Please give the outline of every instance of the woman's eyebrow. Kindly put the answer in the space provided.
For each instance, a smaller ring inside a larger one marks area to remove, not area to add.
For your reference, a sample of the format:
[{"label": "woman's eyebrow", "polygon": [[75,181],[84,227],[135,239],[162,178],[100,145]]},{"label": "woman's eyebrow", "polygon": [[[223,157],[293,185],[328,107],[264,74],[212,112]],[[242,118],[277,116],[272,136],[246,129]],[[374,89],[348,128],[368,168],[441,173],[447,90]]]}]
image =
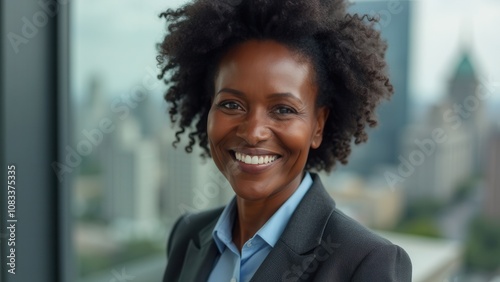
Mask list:
[{"label": "woman's eyebrow", "polygon": [[303,104],[303,101],[295,95],[291,94],[293,93],[286,92],[284,93],[275,93],[271,94],[269,98],[271,99],[280,98],[290,98],[294,100],[299,103]]},{"label": "woman's eyebrow", "polygon": [[224,88],[220,90],[219,90],[216,95],[221,94],[219,93],[225,92],[233,94],[241,97],[246,95],[242,92],[234,89],[228,88]]},{"label": "woman's eyebrow", "polygon": [[[285,93],[274,93],[270,94],[269,99],[284,98],[290,98],[294,100],[299,103],[303,104],[302,100],[295,95],[292,94],[288,92],[283,92]],[[244,92],[237,90],[229,88],[223,88],[217,92],[217,95],[223,92],[234,94],[234,95],[242,97],[245,96]]]}]

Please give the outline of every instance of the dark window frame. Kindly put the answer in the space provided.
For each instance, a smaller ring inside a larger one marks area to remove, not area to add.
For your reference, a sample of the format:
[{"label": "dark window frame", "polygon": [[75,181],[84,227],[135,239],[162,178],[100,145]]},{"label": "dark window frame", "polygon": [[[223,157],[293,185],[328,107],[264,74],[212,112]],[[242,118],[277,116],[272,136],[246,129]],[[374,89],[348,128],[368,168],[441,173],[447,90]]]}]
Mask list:
[{"label": "dark window frame", "polygon": [[[1,181],[1,229],[2,235],[1,280],[7,282],[36,280],[41,282],[74,281],[74,261],[71,231],[70,188],[71,179],[67,178],[59,182],[51,164],[64,158],[64,147],[69,144],[70,107],[69,102],[69,10],[70,0],[16,1],[4,0],[0,4],[2,43],[0,61],[0,87],[2,94],[0,102],[0,129],[3,137],[0,141],[3,151]],[[16,275],[7,272],[6,255],[10,248],[5,240],[7,223],[7,168],[9,164],[16,164],[16,234]],[[23,31],[28,20],[32,23],[37,15],[41,16],[33,33],[29,34]],[[25,41],[15,48],[9,35],[15,34],[23,37]],[[51,14],[44,9],[40,3],[58,6],[57,12]],[[48,17],[44,23],[43,13]]]}]

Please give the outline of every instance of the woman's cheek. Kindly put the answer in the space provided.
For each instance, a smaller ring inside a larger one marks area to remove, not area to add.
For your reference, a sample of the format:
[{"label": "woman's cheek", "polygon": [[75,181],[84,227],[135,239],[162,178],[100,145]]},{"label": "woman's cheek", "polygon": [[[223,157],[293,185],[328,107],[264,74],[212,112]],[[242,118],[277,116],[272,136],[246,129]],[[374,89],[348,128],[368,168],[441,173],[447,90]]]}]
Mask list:
[{"label": "woman's cheek", "polygon": [[207,126],[207,132],[209,140],[214,143],[213,145],[217,146],[224,138],[228,136],[232,127],[231,119],[225,114],[219,111],[216,110],[209,112]]},{"label": "woman's cheek", "polygon": [[209,112],[207,120],[207,133],[208,137],[211,142],[215,142],[214,138],[215,139],[216,139],[218,127],[216,126],[217,124],[215,114],[215,112],[211,109]]},{"label": "woman's cheek", "polygon": [[305,149],[310,147],[311,139],[308,133],[311,130],[307,127],[297,125],[293,126],[294,125],[281,129],[279,133],[280,139],[289,150],[295,152],[301,151]]}]

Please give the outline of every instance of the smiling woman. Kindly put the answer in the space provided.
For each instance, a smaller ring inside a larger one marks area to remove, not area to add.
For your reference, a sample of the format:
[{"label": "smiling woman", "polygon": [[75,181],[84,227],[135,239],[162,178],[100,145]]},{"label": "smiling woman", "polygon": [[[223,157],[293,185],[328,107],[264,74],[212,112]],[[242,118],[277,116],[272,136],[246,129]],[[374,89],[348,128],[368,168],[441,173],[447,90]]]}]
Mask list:
[{"label": "smiling woman", "polygon": [[215,82],[215,94],[209,114],[207,130],[211,154],[218,168],[226,177],[240,199],[248,199],[253,206],[258,201],[263,210],[269,210],[268,218],[274,213],[284,200],[288,198],[300,184],[310,148],[317,149],[321,143],[323,127],[328,111],[326,107],[316,108],[316,88],[312,82],[313,69],[308,62],[298,62],[286,47],[273,41],[263,41],[251,40],[237,46],[222,59]]},{"label": "smiling woman", "polygon": [[168,242],[168,263],[164,276],[165,281],[411,281],[411,262],[403,249],[376,235],[339,211],[312,169],[330,171],[337,161],[345,165],[351,150],[351,142],[360,143],[368,139],[364,127],[377,125],[373,113],[381,99],[389,97],[393,90],[385,71],[386,65],[384,58],[386,46],[373,26],[374,19],[346,14],[345,1],[251,1],[197,0],[177,10],[169,10],[161,15],[167,19],[169,33],[160,46],[159,64],[163,67],[161,76],[169,86],[165,98],[170,105],[170,117],[178,126],[176,145],[185,131],[194,125],[186,151],[190,152],[197,141],[227,179],[236,195],[230,203],[223,208],[181,217],[175,225]]}]

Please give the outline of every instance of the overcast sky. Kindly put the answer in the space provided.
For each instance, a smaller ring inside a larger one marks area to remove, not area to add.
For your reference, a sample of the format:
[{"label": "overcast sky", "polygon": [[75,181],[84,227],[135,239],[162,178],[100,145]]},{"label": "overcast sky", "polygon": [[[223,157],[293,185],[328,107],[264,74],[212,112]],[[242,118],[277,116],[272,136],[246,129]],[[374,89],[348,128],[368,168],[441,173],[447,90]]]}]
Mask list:
[{"label": "overcast sky", "polygon": [[433,99],[443,93],[448,79],[460,56],[463,47],[469,47],[472,61],[479,76],[500,82],[500,16],[500,0],[420,0],[415,2],[415,6],[412,31],[410,81],[411,92],[418,98]]},{"label": "overcast sky", "polygon": [[[164,24],[155,16],[168,7],[177,7],[186,1],[180,0],[84,0],[73,0],[72,52],[72,80],[75,93],[84,94],[91,75],[97,75],[102,79],[106,93],[123,93],[139,83],[146,74],[145,67],[155,67],[155,42],[159,42],[164,32]],[[481,77],[500,82],[500,0],[418,0],[414,2],[412,14],[412,30],[410,46],[410,91],[412,98],[425,101],[436,101],[444,92],[449,78],[460,57],[462,47],[470,47],[471,57],[478,73]],[[500,90],[500,83],[495,86]]]}]

